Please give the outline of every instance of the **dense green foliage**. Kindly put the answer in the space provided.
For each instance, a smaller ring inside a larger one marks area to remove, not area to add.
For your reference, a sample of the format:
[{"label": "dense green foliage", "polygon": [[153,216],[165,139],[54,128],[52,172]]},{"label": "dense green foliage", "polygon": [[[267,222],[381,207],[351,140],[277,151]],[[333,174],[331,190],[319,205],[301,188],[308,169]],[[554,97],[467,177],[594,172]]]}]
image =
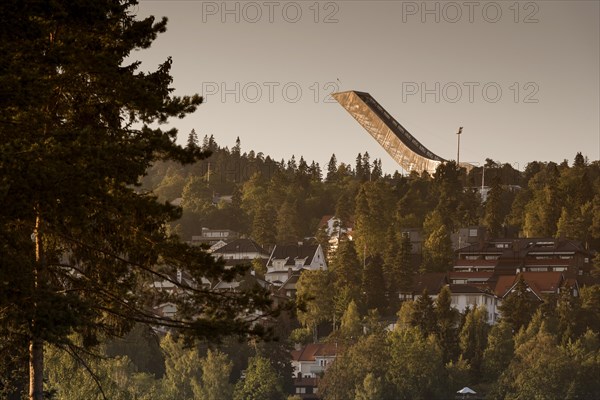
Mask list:
[{"label": "dense green foliage", "polygon": [[[510,322],[502,321],[493,327],[488,326],[486,309],[482,307],[467,311],[460,323],[457,315],[449,311],[446,298],[450,293],[446,290],[434,303],[425,294],[415,302],[405,302],[397,325],[392,332],[377,331],[363,334],[343,348],[332,366],[328,369],[318,387],[324,399],[347,399],[364,398],[366,392],[372,392],[376,398],[413,399],[452,399],[458,389],[468,386],[492,399],[553,398],[569,399],[584,398],[597,398],[600,394],[597,375],[600,370],[600,332],[584,319],[575,320],[574,326],[555,325],[554,313],[544,313],[542,306],[519,331],[513,331]],[[583,297],[588,299],[600,290],[598,285],[584,289]],[[567,293],[556,304],[557,309],[576,298]],[[581,332],[564,341],[565,332]],[[418,314],[423,318],[414,318]]]},{"label": "dense green foliage", "polygon": [[[200,248],[180,243],[202,233],[201,227],[231,229],[252,238],[265,247],[315,238],[328,250],[331,270],[304,273],[298,283],[299,321],[304,327],[293,332],[302,340],[317,334],[320,323],[332,326],[331,340],[340,341],[340,355],[320,381],[324,399],[447,398],[463,385],[472,385],[496,398],[598,398],[600,366],[600,289],[596,286],[582,288],[578,299],[568,289],[542,303],[531,299],[521,282],[502,305],[503,322],[489,329],[484,308],[474,308],[460,318],[449,306],[451,294],[445,289],[434,302],[425,292],[414,302],[403,303],[397,328],[389,334],[378,326],[378,315],[393,316],[399,311],[398,292],[411,289],[416,271],[445,272],[452,266],[452,236],[460,228],[483,224],[492,237],[528,236],[566,237],[579,240],[592,250],[600,247],[600,163],[577,153],[573,163],[531,162],[522,172],[488,159],[485,166],[466,171],[450,160],[433,173],[384,174],[380,161],[359,153],[354,165],[339,163],[333,154],[325,170],[303,158],[277,161],[254,151],[243,152],[240,139],[230,148],[219,146],[213,137],[190,132],[185,146],[176,145],[177,131],[155,127],[193,112],[201,102],[200,96],[173,96],[170,58],[148,73],[132,57],[135,51],[147,48],[166,27],[166,20],[134,18],[134,0],[42,1],[5,1],[0,4],[0,340],[0,395],[23,393],[27,361],[31,365],[30,399],[42,399],[44,388],[58,399],[191,399],[195,398],[282,399],[290,388],[288,332],[282,332],[283,344],[228,343],[210,352],[203,341],[186,348],[170,334],[159,343],[149,325],[181,330],[197,339],[218,339],[227,334],[261,334],[264,330],[246,314],[270,309],[270,297],[263,291],[221,293],[185,286],[181,298],[151,291],[148,284],[185,270],[195,281],[229,279],[246,271],[241,267],[226,269]],[[339,218],[338,233],[352,227],[352,241],[340,233],[336,252],[319,222],[327,214]],[[179,314],[171,320],[150,312],[151,307],[167,300],[178,305]],[[413,252],[407,229],[421,230],[423,250]],[[483,167],[490,191],[482,202]]]},{"label": "dense green foliage", "polygon": [[[401,229],[418,228],[424,231],[423,243],[429,240],[425,270],[447,269],[447,237],[459,228],[481,224],[487,227],[493,238],[515,235],[559,237],[563,236],[581,240],[596,248],[600,242],[600,163],[596,161],[590,163],[579,153],[573,163],[532,162],[522,171],[515,170],[508,164],[500,164],[488,159],[485,167],[476,167],[467,173],[465,169],[458,170],[453,162],[442,165],[434,175],[412,173],[408,175],[374,173],[368,154],[358,156],[356,165],[341,163],[332,155],[324,178],[318,162],[307,163],[303,158],[277,161],[256,151],[241,152],[240,140],[232,149],[219,146],[212,136],[205,136],[198,149],[214,152],[210,158],[185,167],[169,161],[153,164],[143,182],[145,188],[153,189],[161,200],[172,201],[182,197],[184,215],[174,227],[187,241],[202,227],[227,228],[246,234],[266,246],[318,236],[317,224],[324,215],[335,215],[342,220],[342,226],[353,226],[358,257],[380,255],[387,259],[387,247],[402,240]],[[491,188],[483,204],[478,191],[485,168],[485,184]]]},{"label": "dense green foliage", "polygon": [[[177,318],[166,320],[150,311],[161,299],[149,293],[149,283],[185,269],[195,280],[233,278],[241,269],[226,270],[201,249],[188,246],[166,231],[165,224],[179,217],[181,211],[140,188],[140,179],[150,166],[162,160],[189,164],[209,155],[194,146],[183,147],[176,144],[177,130],[155,127],[174,118],[181,118],[194,111],[202,100],[200,96],[173,96],[170,57],[152,72],[141,71],[141,63],[134,59],[134,51],[148,48],[156,37],[166,29],[166,19],[147,18],[139,20],[133,14],[135,0],[63,1],[31,1],[0,2],[0,279],[0,334],[21,349],[11,361],[24,362],[17,355],[29,353],[30,377],[29,399],[43,399],[43,346],[50,344],[72,353],[87,349],[107,336],[123,336],[136,321],[182,329],[200,338],[218,338],[226,334],[246,334],[257,329],[244,315],[246,309],[267,310],[271,301],[262,293],[240,293],[228,296],[186,288],[186,298],[172,299],[180,304]],[[189,206],[200,206],[190,198]],[[195,192],[196,186],[190,185],[188,192]]]}]

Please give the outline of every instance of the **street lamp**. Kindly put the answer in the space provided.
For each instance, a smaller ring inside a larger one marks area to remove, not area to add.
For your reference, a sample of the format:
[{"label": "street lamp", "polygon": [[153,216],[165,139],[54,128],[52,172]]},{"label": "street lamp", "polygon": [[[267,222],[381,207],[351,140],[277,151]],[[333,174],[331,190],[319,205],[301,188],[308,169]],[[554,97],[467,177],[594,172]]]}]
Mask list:
[{"label": "street lamp", "polygon": [[458,142],[457,151],[457,168],[460,168],[459,164],[460,154],[460,136],[462,133],[463,127],[460,127],[457,133]]}]

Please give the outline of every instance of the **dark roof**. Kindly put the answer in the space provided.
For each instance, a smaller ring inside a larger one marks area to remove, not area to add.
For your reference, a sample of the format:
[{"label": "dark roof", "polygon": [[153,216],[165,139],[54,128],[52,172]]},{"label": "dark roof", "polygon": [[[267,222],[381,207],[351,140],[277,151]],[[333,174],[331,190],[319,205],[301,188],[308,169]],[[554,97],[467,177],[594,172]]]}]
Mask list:
[{"label": "dark roof", "polygon": [[480,289],[480,288],[470,285],[464,284],[449,284],[449,288],[451,292],[452,293],[456,294],[463,293],[485,293],[485,291]]},{"label": "dark roof", "polygon": [[596,277],[596,276],[589,275],[585,275],[583,276],[578,276],[577,279],[578,285],[581,287],[597,285],[600,285],[600,276]]},{"label": "dark roof", "polygon": [[414,276],[413,293],[420,294],[426,289],[429,295],[437,295],[440,291],[442,287],[449,283],[448,282],[447,273],[426,273]]},{"label": "dark roof", "polygon": [[215,250],[213,254],[225,254],[248,253],[255,252],[261,254],[268,254],[261,246],[251,239],[244,238],[242,239],[236,239],[222,247],[216,250]]},{"label": "dark roof", "polygon": [[307,271],[307,269],[301,268],[300,270],[296,271],[293,272],[286,281],[282,283],[281,289],[287,289],[294,288],[298,281],[301,275],[304,271]]},{"label": "dark roof", "polygon": [[312,263],[313,258],[317,250],[319,245],[305,244],[301,245],[295,244],[290,244],[286,245],[276,245],[267,265],[272,265],[272,259],[287,259],[285,266],[295,266],[295,259],[306,259],[303,265],[308,265]]},{"label": "dark roof", "polygon": [[[550,253],[559,252],[576,252],[589,253],[584,247],[582,243],[578,241],[566,239],[544,238],[519,238],[517,239],[494,239],[469,245],[456,250],[457,253],[462,254],[477,253],[500,254],[502,258],[521,258],[526,257],[529,252],[546,252]],[[496,247],[501,244],[508,244],[507,248],[501,247]]]}]

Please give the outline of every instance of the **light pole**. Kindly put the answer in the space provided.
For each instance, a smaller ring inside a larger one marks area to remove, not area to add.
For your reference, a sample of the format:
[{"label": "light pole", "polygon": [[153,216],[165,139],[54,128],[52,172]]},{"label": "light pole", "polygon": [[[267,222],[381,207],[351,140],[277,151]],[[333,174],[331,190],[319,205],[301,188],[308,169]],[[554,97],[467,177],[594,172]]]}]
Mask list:
[{"label": "light pole", "polygon": [[459,164],[460,156],[460,136],[462,133],[463,127],[460,127],[457,133],[458,142],[457,149],[457,168],[460,168]]}]

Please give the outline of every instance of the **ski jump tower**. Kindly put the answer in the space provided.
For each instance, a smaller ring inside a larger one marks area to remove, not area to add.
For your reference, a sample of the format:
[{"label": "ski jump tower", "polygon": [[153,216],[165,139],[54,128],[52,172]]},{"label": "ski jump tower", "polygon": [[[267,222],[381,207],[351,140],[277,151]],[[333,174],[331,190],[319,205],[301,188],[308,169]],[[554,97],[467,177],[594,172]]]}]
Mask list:
[{"label": "ski jump tower", "polygon": [[333,98],[353,116],[358,122],[392,157],[407,172],[415,171],[419,172],[426,171],[432,175],[435,171],[437,166],[446,161],[432,152],[423,145],[401,125],[368,93],[355,91],[347,91],[332,94]]}]

